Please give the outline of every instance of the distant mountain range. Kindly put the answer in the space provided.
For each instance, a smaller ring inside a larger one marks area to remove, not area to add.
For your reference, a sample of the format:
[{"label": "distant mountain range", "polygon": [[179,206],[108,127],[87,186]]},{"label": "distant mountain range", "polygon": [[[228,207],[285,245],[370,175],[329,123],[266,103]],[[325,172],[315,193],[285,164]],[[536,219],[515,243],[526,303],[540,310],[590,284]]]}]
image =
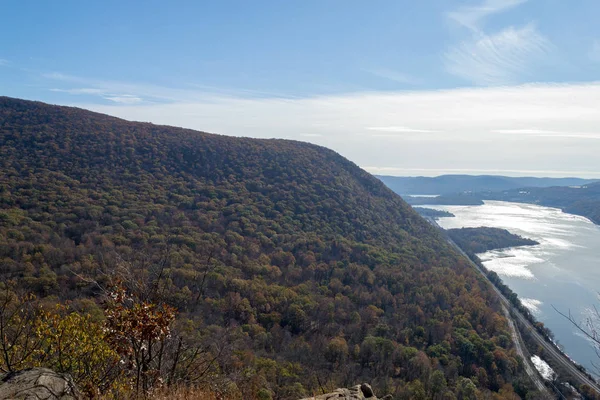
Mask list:
[{"label": "distant mountain range", "polygon": [[567,187],[529,188],[514,189],[498,192],[480,194],[481,200],[497,200],[536,204],[559,208],[568,213],[584,216],[588,218],[596,224],[600,224],[600,182],[576,187]]},{"label": "distant mountain range", "polygon": [[471,176],[473,175],[443,175],[436,177],[410,177],[376,176],[390,188],[397,193],[401,195],[443,195],[460,193],[465,192],[476,192],[501,191],[529,187],[575,186],[585,185],[599,180],[582,179],[578,178],[548,178],[526,177],[514,177],[487,175]]},{"label": "distant mountain range", "polygon": [[[500,176],[445,175],[433,178],[419,177],[400,177],[378,176],[382,181],[397,193],[403,195],[410,205],[482,205],[484,200],[494,200],[527,203],[559,208],[568,213],[584,216],[596,224],[600,224],[600,182],[577,178],[515,178]],[[439,197],[411,197],[410,194],[427,195],[439,194]]]}]

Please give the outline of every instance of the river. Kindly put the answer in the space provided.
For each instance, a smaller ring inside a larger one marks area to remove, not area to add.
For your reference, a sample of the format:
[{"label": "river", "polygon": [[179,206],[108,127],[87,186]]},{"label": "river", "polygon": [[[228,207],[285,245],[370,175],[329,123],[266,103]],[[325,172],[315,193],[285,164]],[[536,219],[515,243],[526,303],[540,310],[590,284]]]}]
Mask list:
[{"label": "river", "polygon": [[590,317],[600,329],[600,318],[595,317],[594,306],[600,311],[600,226],[595,225],[586,218],[565,213],[558,209],[527,204],[493,201],[487,201],[482,206],[428,206],[432,208],[451,212],[455,217],[440,218],[438,222],[444,229],[481,226],[503,228],[515,234],[538,241],[540,245],[504,249],[486,252],[479,255],[485,266],[496,272],[538,319],[551,329],[557,342],[570,357],[593,373],[597,373],[592,363],[600,366],[600,360],[590,342],[571,324],[554,310],[553,306],[565,313],[571,313],[577,321],[585,323]]}]

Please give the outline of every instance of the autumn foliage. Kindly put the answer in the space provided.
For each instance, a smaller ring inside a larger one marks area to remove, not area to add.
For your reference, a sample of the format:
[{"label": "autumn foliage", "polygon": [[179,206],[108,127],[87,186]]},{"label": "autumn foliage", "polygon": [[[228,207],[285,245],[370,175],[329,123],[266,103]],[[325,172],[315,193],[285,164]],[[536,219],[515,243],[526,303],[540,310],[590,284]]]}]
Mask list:
[{"label": "autumn foliage", "polygon": [[[3,338],[12,343],[2,368],[11,369],[42,362],[40,348],[53,348],[43,363],[77,371],[85,387],[108,385],[144,396],[169,387],[206,388],[219,396],[241,399],[295,399],[368,380],[378,393],[391,393],[398,399],[427,398],[512,398],[512,391],[523,397],[531,392],[492,288],[438,233],[378,180],[332,150],[300,142],[226,137],[170,127],[133,123],[81,110],[0,97],[0,280],[15,292],[35,294],[43,310],[58,317],[45,319],[49,325],[16,333],[14,322],[36,320],[37,308],[8,306]],[[101,368],[70,363],[62,351],[75,351],[68,343],[53,343],[61,337],[85,341],[98,350],[82,358],[89,366],[104,358]],[[77,334],[76,323],[87,328]]]}]

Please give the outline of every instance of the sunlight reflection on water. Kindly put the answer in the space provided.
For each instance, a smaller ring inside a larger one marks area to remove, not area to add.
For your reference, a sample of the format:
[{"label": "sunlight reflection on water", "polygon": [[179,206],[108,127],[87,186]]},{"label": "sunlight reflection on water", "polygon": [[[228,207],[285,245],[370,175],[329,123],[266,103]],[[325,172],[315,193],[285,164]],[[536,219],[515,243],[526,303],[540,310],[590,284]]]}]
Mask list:
[{"label": "sunlight reflection on water", "polygon": [[451,212],[455,217],[439,218],[438,224],[446,229],[466,227],[493,227],[506,229],[512,233],[538,241],[540,245],[493,250],[478,255],[487,268],[495,271],[531,311],[555,333],[556,339],[573,359],[592,370],[592,363],[599,363],[589,344],[569,323],[554,310],[553,306],[564,312],[571,312],[578,321],[584,322],[589,315],[590,307],[600,304],[598,293],[600,289],[600,227],[583,217],[564,213],[558,209],[527,204],[493,201],[487,201],[481,206],[428,206],[432,208]]},{"label": "sunlight reflection on water", "polygon": [[479,254],[486,267],[502,276],[518,277],[532,280],[535,276],[529,267],[533,265],[543,263],[562,251],[586,247],[576,242],[579,234],[574,225],[593,225],[590,221],[583,217],[567,214],[558,209],[533,205],[493,201],[488,201],[482,206],[430,206],[434,208],[446,210],[454,214],[456,218],[440,218],[438,222],[444,228],[478,227],[482,226],[504,228],[515,234],[538,241],[540,245],[496,250]]}]

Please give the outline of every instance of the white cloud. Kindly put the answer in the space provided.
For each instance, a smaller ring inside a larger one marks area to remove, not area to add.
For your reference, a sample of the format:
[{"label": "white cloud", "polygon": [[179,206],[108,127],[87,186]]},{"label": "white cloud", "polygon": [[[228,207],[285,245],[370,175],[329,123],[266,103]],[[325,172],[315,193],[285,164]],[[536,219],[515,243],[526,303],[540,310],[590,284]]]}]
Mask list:
[{"label": "white cloud", "polygon": [[[113,104],[72,104],[128,119],[171,125],[236,136],[306,140],[331,148],[373,172],[378,168],[392,168],[396,171],[418,170],[428,174],[461,171],[465,172],[493,171],[497,173],[559,176],[576,175],[600,177],[600,160],[597,156],[597,146],[589,145],[600,126],[600,116],[595,105],[600,104],[600,82],[585,84],[535,84],[506,87],[476,88],[435,91],[351,93],[343,95],[288,99],[278,98],[254,98],[223,96],[201,92],[187,92],[167,103]],[[154,88],[154,94],[164,97],[176,97],[178,89]],[[144,88],[124,84],[133,93],[142,93]]]},{"label": "white cloud", "polygon": [[446,70],[452,74],[478,85],[509,85],[525,81],[531,78],[531,73],[537,63],[545,59],[553,49],[551,42],[541,34],[533,23],[521,27],[509,26],[504,28],[497,32],[489,33],[483,27],[485,19],[493,15],[504,12],[523,4],[529,0],[485,0],[474,6],[464,6],[455,11],[447,13],[447,17],[460,25],[469,29],[469,36],[458,43],[450,47],[443,55]]},{"label": "white cloud", "polygon": [[73,84],[78,84],[87,85],[87,87],[63,88],[51,88],[50,91],[63,93],[67,93],[73,95],[86,95],[97,96],[109,101],[121,104],[135,104],[143,102],[143,98],[139,96],[126,93],[130,89],[135,88],[135,85],[86,79],[80,77],[54,72],[52,73],[41,74],[43,78]]},{"label": "white cloud", "polygon": [[45,73],[41,75],[43,78],[61,81],[73,83],[85,83],[86,81],[85,79],[78,77],[70,75],[57,72],[52,72],[48,73]]},{"label": "white cloud", "polygon": [[235,97],[263,97],[267,98],[286,97],[280,94],[260,91],[226,89],[191,83],[179,88],[159,86],[155,85],[93,79],[70,75],[57,72],[41,74],[41,77],[53,81],[62,82],[64,86],[78,86],[49,90],[63,92],[76,95],[95,94],[110,100],[125,100],[120,97],[136,97],[142,100],[160,103],[186,101],[190,102],[204,100],[208,95],[212,96]]},{"label": "white cloud", "polygon": [[552,48],[551,43],[531,24],[521,28],[509,27],[493,35],[479,34],[449,49],[444,55],[445,65],[448,72],[479,85],[504,85],[517,83],[524,74],[528,74],[532,66],[549,54]]},{"label": "white cloud", "polygon": [[105,91],[101,89],[91,88],[81,88],[65,89],[53,88],[49,90],[55,92],[66,93],[76,95],[83,95],[87,94],[94,95],[101,95],[105,93]]},{"label": "white cloud", "polygon": [[119,94],[107,93],[106,89],[92,88],[77,88],[67,89],[52,88],[50,91],[70,94],[75,95],[91,95],[98,96],[102,98],[116,103],[127,104],[136,104],[141,102],[144,100],[140,97],[135,95],[125,94]]},{"label": "white cloud", "polygon": [[588,57],[593,61],[597,63],[600,63],[600,39],[596,39],[593,43],[591,48],[588,54]]},{"label": "white cloud", "polygon": [[104,96],[105,99],[118,103],[127,104],[135,104],[139,103],[143,101],[143,99],[137,96],[133,95],[107,95],[109,96]]},{"label": "white cloud", "polygon": [[461,25],[475,31],[480,30],[479,26],[482,20],[491,15],[502,12],[517,6],[526,2],[528,0],[486,0],[476,6],[466,6],[459,9],[459,10],[448,13],[448,17]]},{"label": "white cloud", "polygon": [[8,60],[4,59],[0,59],[0,66],[5,66],[9,64]]}]

